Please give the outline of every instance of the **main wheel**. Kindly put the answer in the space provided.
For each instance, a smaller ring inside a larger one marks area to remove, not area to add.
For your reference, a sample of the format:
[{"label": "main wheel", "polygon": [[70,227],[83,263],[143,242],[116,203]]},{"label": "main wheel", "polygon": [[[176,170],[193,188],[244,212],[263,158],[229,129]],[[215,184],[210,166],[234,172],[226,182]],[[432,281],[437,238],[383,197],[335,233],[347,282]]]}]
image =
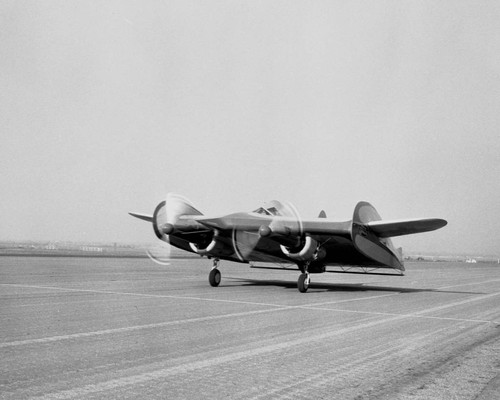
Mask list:
[{"label": "main wheel", "polygon": [[309,285],[309,278],[308,274],[304,273],[303,273],[299,276],[298,280],[298,284],[297,282],[298,289],[301,293],[305,293],[308,289]]},{"label": "main wheel", "polygon": [[220,284],[221,278],[221,274],[219,270],[215,268],[211,270],[209,274],[209,282],[212,287],[216,287]]}]

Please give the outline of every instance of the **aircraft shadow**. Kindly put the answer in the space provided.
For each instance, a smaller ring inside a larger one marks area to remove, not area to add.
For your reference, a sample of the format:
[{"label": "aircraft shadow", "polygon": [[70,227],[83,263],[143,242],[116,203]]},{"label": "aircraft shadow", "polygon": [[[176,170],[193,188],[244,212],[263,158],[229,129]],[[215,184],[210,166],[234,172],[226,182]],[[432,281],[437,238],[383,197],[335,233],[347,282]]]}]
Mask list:
[{"label": "aircraft shadow", "polygon": [[[443,290],[428,288],[415,288],[399,287],[379,286],[369,285],[361,283],[352,284],[340,283],[334,283],[316,282],[312,281],[309,286],[309,290],[316,290],[336,292],[364,292],[368,291],[383,292],[408,293],[430,292],[441,293],[468,294],[486,294],[482,292],[459,291]],[[266,280],[259,280],[227,277],[223,279],[227,282],[225,286],[254,286],[259,287],[269,286],[280,287],[284,289],[292,289],[297,290],[297,281]],[[241,285],[234,284],[236,285],[227,284],[228,279],[234,282],[241,282]]]}]

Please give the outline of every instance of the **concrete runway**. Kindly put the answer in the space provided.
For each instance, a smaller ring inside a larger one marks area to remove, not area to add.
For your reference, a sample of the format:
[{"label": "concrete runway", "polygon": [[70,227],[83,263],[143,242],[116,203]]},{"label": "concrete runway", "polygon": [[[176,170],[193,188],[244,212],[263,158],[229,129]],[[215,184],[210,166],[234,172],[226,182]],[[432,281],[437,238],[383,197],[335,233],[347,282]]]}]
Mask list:
[{"label": "concrete runway", "polygon": [[179,399],[437,399],[500,399],[500,264],[432,263],[406,263],[407,275],[403,277],[333,274],[313,275],[309,291],[302,295],[296,288],[297,272],[250,269],[246,266],[221,261],[222,282],[219,288],[210,288],[207,279],[211,264],[208,260],[188,259],[173,260],[170,266],[159,266],[146,259],[0,257],[0,398],[79,399],[123,399],[146,398]]}]

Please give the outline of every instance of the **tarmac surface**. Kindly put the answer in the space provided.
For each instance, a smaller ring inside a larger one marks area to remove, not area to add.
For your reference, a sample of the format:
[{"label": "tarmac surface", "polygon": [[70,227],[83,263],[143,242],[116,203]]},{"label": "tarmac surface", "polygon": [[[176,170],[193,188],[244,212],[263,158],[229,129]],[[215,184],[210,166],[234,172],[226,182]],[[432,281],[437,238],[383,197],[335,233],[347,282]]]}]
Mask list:
[{"label": "tarmac surface", "polygon": [[147,259],[36,257],[0,257],[0,399],[124,399],[147,398],[180,399],[491,399],[500,397],[500,264],[473,264],[446,262],[407,263],[405,277],[334,274],[313,275],[309,291],[302,295],[296,288],[298,272],[252,269],[245,265],[221,262],[222,282],[219,288],[210,287],[207,279],[211,264],[207,259],[173,259],[170,266],[160,266]]}]

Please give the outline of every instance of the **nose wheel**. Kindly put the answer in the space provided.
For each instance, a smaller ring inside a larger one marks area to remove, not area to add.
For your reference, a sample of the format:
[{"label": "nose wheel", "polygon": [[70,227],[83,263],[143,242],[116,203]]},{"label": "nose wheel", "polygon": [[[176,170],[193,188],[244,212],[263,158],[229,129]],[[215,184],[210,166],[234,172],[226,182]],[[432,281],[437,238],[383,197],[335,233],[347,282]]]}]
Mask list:
[{"label": "nose wheel", "polygon": [[213,262],[213,267],[209,274],[209,282],[212,287],[216,287],[220,285],[221,279],[221,274],[219,270],[218,269],[219,259],[214,259]]},{"label": "nose wheel", "polygon": [[304,272],[299,276],[297,285],[298,287],[299,292],[304,293],[307,291],[310,283],[310,277],[308,272]]}]

